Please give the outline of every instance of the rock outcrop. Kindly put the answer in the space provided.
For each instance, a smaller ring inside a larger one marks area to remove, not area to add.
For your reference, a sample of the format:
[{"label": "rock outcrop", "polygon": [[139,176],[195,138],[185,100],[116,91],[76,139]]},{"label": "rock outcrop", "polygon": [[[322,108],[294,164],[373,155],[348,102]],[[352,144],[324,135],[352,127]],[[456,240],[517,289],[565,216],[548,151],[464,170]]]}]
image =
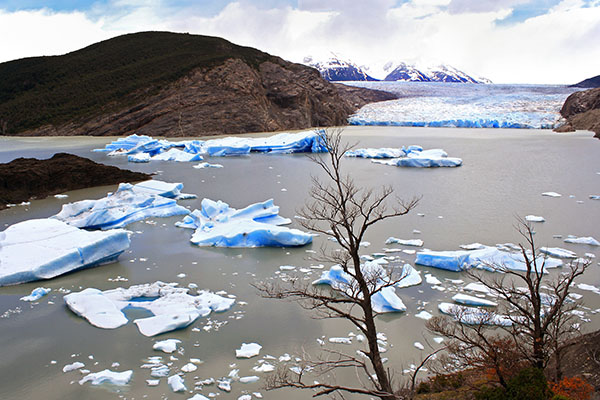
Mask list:
[{"label": "rock outcrop", "polygon": [[89,159],[66,153],[57,153],[51,159],[42,160],[31,158],[19,158],[4,164],[0,164],[0,209],[6,208],[6,204],[18,203],[35,198],[39,199],[66,191],[90,187],[115,184],[123,182],[136,182],[151,179],[150,175],[143,173],[135,172],[97,163]]},{"label": "rock outcrop", "polygon": [[573,93],[566,100],[560,112],[563,117],[567,120],[566,124],[556,129],[557,132],[568,132],[576,130],[588,130],[594,132],[596,137],[600,138],[600,88],[597,88]]}]

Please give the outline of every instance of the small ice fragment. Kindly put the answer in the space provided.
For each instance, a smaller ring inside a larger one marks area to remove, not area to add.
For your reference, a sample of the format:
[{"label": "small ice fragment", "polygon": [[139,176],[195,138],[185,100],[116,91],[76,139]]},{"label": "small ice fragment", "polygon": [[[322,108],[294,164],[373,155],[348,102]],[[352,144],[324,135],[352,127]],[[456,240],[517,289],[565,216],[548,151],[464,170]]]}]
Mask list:
[{"label": "small ice fragment", "polygon": [[238,380],[242,383],[252,383],[257,382],[260,378],[257,376],[244,376],[246,377],[242,377]]},{"label": "small ice fragment", "polygon": [[428,312],[424,310],[415,315],[415,317],[425,320],[428,320],[432,318],[434,316]]},{"label": "small ice fragment", "polygon": [[426,282],[427,283],[433,285],[441,285],[442,283],[442,282],[431,274],[425,274]]},{"label": "small ice fragment", "polygon": [[568,243],[579,244],[585,244],[593,246],[600,246],[600,242],[594,238],[592,237],[578,237],[571,235],[568,236],[568,237],[564,239],[564,242]]},{"label": "small ice fragment", "polygon": [[569,258],[573,259],[577,258],[577,257],[576,253],[572,252],[572,251],[556,247],[542,247],[541,246],[540,251],[541,252],[548,255],[552,257],[563,258]]},{"label": "small ice fragment", "polygon": [[578,300],[582,298],[583,296],[583,295],[576,293],[570,293],[568,296],[575,300]]},{"label": "small ice fragment", "polygon": [[90,381],[92,385],[99,385],[106,382],[115,385],[122,386],[127,384],[131,379],[134,371],[130,370],[122,372],[116,372],[106,369],[96,373],[91,373],[86,376],[79,381],[79,384],[82,385],[87,382]]},{"label": "small ice fragment", "polygon": [[182,367],[181,366],[181,371],[188,373],[188,372],[192,372],[196,371],[198,367],[193,363],[190,362]]},{"label": "small ice fragment", "polygon": [[554,198],[563,196],[561,194],[554,192],[545,192],[541,194],[543,195],[542,196],[552,197]]},{"label": "small ice fragment", "polygon": [[177,275],[178,278],[182,278],[186,277],[186,274],[185,273],[181,273]]},{"label": "small ice fragment", "polygon": [[420,350],[424,350],[426,348],[419,342],[414,342],[413,346]]},{"label": "small ice fragment", "polygon": [[444,338],[440,337],[437,337],[433,338],[434,341],[439,344],[443,342],[444,340]]},{"label": "small ice fragment", "polygon": [[253,367],[253,370],[256,372],[261,372],[265,373],[274,371],[275,369],[275,367],[273,365],[266,362],[258,366]]},{"label": "small ice fragment", "polygon": [[158,379],[147,379],[146,381],[148,386],[158,386],[160,382],[160,380]]},{"label": "small ice fragment", "polygon": [[50,288],[38,287],[33,290],[30,295],[26,296],[20,298],[20,300],[30,302],[36,301],[48,294],[51,290]]},{"label": "small ice fragment", "polygon": [[175,339],[166,339],[166,340],[155,342],[153,346],[153,349],[162,351],[166,353],[173,353],[177,348],[178,343],[181,343],[181,340]]},{"label": "small ice fragment", "polygon": [[231,379],[223,378],[222,379],[217,381],[217,387],[222,390],[226,392],[230,392],[231,390]]},{"label": "small ice fragment", "polygon": [[167,365],[160,364],[154,368],[151,369],[151,376],[154,377],[165,377],[169,375],[170,369]]},{"label": "small ice fragment", "polygon": [[583,283],[581,283],[577,285],[578,288],[582,290],[590,291],[600,294],[600,288],[599,288],[595,286]]},{"label": "small ice fragment", "polygon": [[477,283],[473,282],[468,284],[463,288],[468,291],[473,291],[487,294],[491,294],[491,290],[486,286],[480,283]]},{"label": "small ice fragment", "polygon": [[57,194],[53,196],[58,199],[68,198],[69,196],[65,194]]},{"label": "small ice fragment", "polygon": [[352,344],[351,338],[343,337],[333,337],[328,339],[330,343],[343,344],[348,344],[346,345]]},{"label": "small ice fragment", "polygon": [[526,221],[533,222],[545,222],[545,220],[542,216],[528,215],[525,217]]},{"label": "small ice fragment", "polygon": [[393,237],[389,237],[386,241],[385,243],[388,244],[398,244],[408,246],[422,247],[424,243],[421,239],[410,239],[406,240]]},{"label": "small ice fragment", "polygon": [[476,243],[473,243],[465,245],[460,245],[459,247],[465,250],[477,250],[485,248],[486,246],[480,243],[474,242]]},{"label": "small ice fragment", "polygon": [[185,391],[187,390],[185,386],[184,381],[179,375],[175,375],[168,377],[167,382],[168,384],[171,388],[173,392],[178,392]]},{"label": "small ice fragment", "polygon": [[190,358],[190,362],[197,365],[203,364],[203,361],[201,359],[195,358]]},{"label": "small ice fragment", "polygon": [[79,369],[85,366],[83,363],[79,362],[73,362],[75,363],[65,365],[62,370],[64,373]]},{"label": "small ice fragment", "polygon": [[480,298],[459,293],[451,298],[456,302],[462,304],[476,306],[488,306],[493,307],[499,305],[492,301]]},{"label": "small ice fragment", "polygon": [[592,200],[600,200],[600,195],[589,195],[589,198]]},{"label": "small ice fragment", "polygon": [[238,400],[251,400],[252,398],[252,396],[248,394],[245,394],[238,397]]},{"label": "small ice fragment", "polygon": [[287,189],[286,188],[282,188],[281,191],[283,192],[287,192]]},{"label": "small ice fragment", "polygon": [[209,398],[197,393],[192,397],[187,400],[210,400]]},{"label": "small ice fragment", "polygon": [[283,271],[288,271],[295,270],[296,268],[295,266],[287,265],[283,265],[278,268]]},{"label": "small ice fragment", "polygon": [[236,350],[236,357],[239,358],[250,358],[258,355],[262,347],[262,346],[256,343],[242,343],[241,348]]}]

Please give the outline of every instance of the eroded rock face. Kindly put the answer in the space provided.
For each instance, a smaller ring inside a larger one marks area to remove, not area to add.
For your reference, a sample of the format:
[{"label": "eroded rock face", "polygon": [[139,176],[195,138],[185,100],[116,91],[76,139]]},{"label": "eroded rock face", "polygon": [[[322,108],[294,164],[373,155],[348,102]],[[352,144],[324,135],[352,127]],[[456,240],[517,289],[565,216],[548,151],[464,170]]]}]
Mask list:
[{"label": "eroded rock face", "polygon": [[350,114],[368,102],[396,98],[392,94],[360,88],[342,89],[323,80],[317,70],[282,60],[278,63],[267,61],[254,68],[239,59],[229,59],[219,66],[206,70],[200,69],[177,81],[158,94],[120,112],[104,114],[86,121],[57,126],[46,126],[20,133],[20,135],[66,135],[123,136],[135,133],[156,136],[198,136],[299,129],[320,126],[345,125]]},{"label": "eroded rock face", "polygon": [[589,130],[594,132],[596,137],[600,138],[600,88],[596,88],[573,93],[566,100],[561,110],[561,115],[568,120],[566,124],[556,130],[560,132],[567,132],[577,130]]},{"label": "eroded rock face", "polygon": [[49,195],[60,193],[71,190],[97,186],[116,184],[122,182],[133,182],[151,179],[150,175],[143,173],[135,172],[97,163],[89,159],[66,153],[59,153],[46,160],[41,160],[33,158],[19,158],[5,164],[0,164],[0,209],[5,208],[8,203],[19,203],[34,198],[43,198]]}]

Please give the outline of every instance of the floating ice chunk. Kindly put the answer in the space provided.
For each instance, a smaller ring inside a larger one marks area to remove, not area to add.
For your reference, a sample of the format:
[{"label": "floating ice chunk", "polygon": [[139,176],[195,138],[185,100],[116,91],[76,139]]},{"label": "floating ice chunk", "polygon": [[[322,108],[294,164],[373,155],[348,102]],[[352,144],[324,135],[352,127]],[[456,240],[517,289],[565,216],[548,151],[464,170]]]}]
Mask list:
[{"label": "floating ice chunk", "polygon": [[422,240],[418,239],[407,239],[409,240],[399,239],[394,237],[390,237],[386,240],[385,244],[398,244],[408,246],[422,247],[424,243]]},{"label": "floating ice chunk", "polygon": [[148,386],[158,386],[160,384],[160,380],[158,379],[147,379],[146,381]]},{"label": "floating ice chunk", "polygon": [[219,164],[211,164],[207,162],[203,162],[193,166],[193,168],[197,169],[214,168],[223,168],[223,165]]},{"label": "floating ice chunk", "polygon": [[285,271],[292,271],[296,269],[296,267],[295,266],[287,265],[283,265],[279,267],[280,270]]},{"label": "floating ice chunk", "polygon": [[480,243],[474,242],[476,243],[473,243],[465,245],[462,245],[458,246],[462,249],[467,250],[477,250],[485,248],[486,246]]},{"label": "floating ice chunk", "polygon": [[122,372],[115,372],[108,369],[104,370],[96,373],[91,373],[87,375],[79,381],[80,386],[89,381],[93,385],[99,385],[103,383],[108,383],[119,386],[123,386],[127,384],[131,379],[134,371],[130,370]]},{"label": "floating ice chunk", "polygon": [[[378,313],[395,312],[405,312],[406,308],[401,299],[396,295],[394,287],[390,286],[384,287],[390,279],[385,270],[375,261],[367,262],[361,266],[362,273],[370,286],[370,291],[380,290],[371,297],[372,306],[374,311]],[[314,281],[312,285],[323,284],[329,285],[334,289],[342,292],[350,296],[357,296],[361,297],[357,282],[338,265],[333,265],[329,271],[324,271],[319,279]]]},{"label": "floating ice chunk", "polygon": [[122,230],[116,230],[109,232],[88,232],[54,219],[35,219],[22,222],[9,226],[4,232],[0,232],[0,286],[16,284],[44,279],[49,279],[72,271],[104,264],[114,262],[121,253],[128,248],[130,243],[127,233]]},{"label": "floating ice chunk", "polygon": [[[170,161],[183,162],[200,161],[204,158],[199,154],[194,154],[183,151],[175,148],[172,148],[162,153],[160,153],[152,157],[152,161]],[[130,161],[129,156],[129,155],[128,160]]]},{"label": "floating ice chunk", "polygon": [[458,303],[473,306],[488,306],[493,307],[499,305],[492,301],[480,298],[459,293],[453,296],[451,299]]},{"label": "floating ice chunk", "polygon": [[127,159],[129,162],[138,163],[145,163],[149,162],[151,158],[149,153],[137,153],[135,154],[128,155]]},{"label": "floating ice chunk", "polygon": [[409,264],[404,264],[400,273],[400,275],[402,278],[395,286],[399,288],[403,288],[411,286],[418,285],[422,283],[422,279],[419,271],[418,271]]},{"label": "floating ice chunk", "polygon": [[287,153],[310,152],[314,153],[326,151],[324,140],[324,130],[316,129],[295,133],[281,133],[268,137],[260,138],[238,137],[230,137],[219,139],[215,139],[204,142],[203,146],[209,155],[228,155],[238,149],[242,150],[246,148],[248,152]]},{"label": "floating ice chunk", "polygon": [[239,380],[240,383],[244,383],[244,384],[248,383],[252,383],[257,382],[260,378],[257,376],[244,376],[246,377],[241,377]]},{"label": "floating ice chunk", "polygon": [[463,306],[450,303],[443,302],[438,305],[440,312],[453,316],[458,321],[465,324],[473,325],[480,324],[491,325],[512,326],[512,321],[506,316],[497,314],[481,308]]},{"label": "floating ice chunk", "polygon": [[92,325],[106,329],[114,329],[129,322],[122,311],[128,307],[145,309],[153,314],[153,316],[134,320],[141,333],[147,336],[151,336],[188,326],[198,318],[208,316],[212,311],[217,312],[225,311],[232,307],[236,300],[223,297],[207,291],[200,291],[196,296],[188,295],[188,288],[178,288],[176,283],[164,283],[159,281],[151,284],[134,285],[126,289],[120,288],[104,291],[90,288],[64,296],[64,300],[69,308],[77,314],[88,320]]},{"label": "floating ice chunk", "polygon": [[233,247],[261,247],[265,246],[280,247],[301,246],[312,242],[312,235],[298,230],[279,226],[291,223],[289,219],[278,216],[279,207],[273,205],[273,199],[260,203],[256,203],[240,210],[229,207],[228,203],[203,199],[201,205],[201,210],[195,210],[182,221],[177,223],[176,226],[186,228],[195,229],[190,242],[200,246]]},{"label": "floating ice chunk", "polygon": [[256,343],[242,343],[241,348],[236,350],[236,357],[239,358],[251,358],[258,355],[262,347],[262,346]]},{"label": "floating ice chunk", "polygon": [[196,198],[196,195],[181,193],[184,184],[180,183],[171,183],[158,180],[148,180],[133,185],[133,191],[137,193],[160,196],[173,199],[185,199]]},{"label": "floating ice chunk", "polygon": [[405,157],[407,153],[406,149],[402,148],[362,148],[348,151],[344,154],[347,157],[355,157],[366,158],[381,159],[394,158]]},{"label": "floating ice chunk", "polygon": [[52,217],[76,227],[91,229],[109,229],[123,227],[133,222],[139,221],[149,217],[165,217],[188,214],[189,210],[177,204],[175,200],[161,196],[144,193],[142,188],[135,189],[131,184],[122,183],[116,192],[98,200],[85,200],[63,205],[61,212]]},{"label": "floating ice chunk", "polygon": [[275,368],[272,364],[265,362],[260,365],[261,366],[256,366],[252,368],[255,372],[261,372],[266,373],[271,372],[275,370]]},{"label": "floating ice chunk", "polygon": [[577,257],[576,253],[572,252],[572,251],[556,247],[542,247],[541,246],[540,251],[541,252],[548,255],[552,257],[563,258],[573,259],[577,258]]},{"label": "floating ice chunk", "polygon": [[46,295],[51,291],[51,288],[38,287],[33,290],[30,295],[26,296],[20,298],[20,300],[30,302],[36,301],[40,299]]},{"label": "floating ice chunk", "polygon": [[541,194],[543,195],[542,196],[552,197],[554,198],[563,196],[561,194],[554,192],[545,192]]},{"label": "floating ice chunk", "polygon": [[583,283],[579,283],[581,284],[577,284],[577,287],[582,290],[591,291],[597,294],[600,294],[600,288],[599,288],[595,286]]},{"label": "floating ice chunk", "polygon": [[585,244],[595,246],[600,246],[600,242],[598,242],[595,238],[591,237],[578,237],[571,235],[568,236],[568,237],[564,239],[564,242],[568,243],[581,244]]},{"label": "floating ice chunk", "polygon": [[69,196],[65,194],[57,194],[53,196],[56,197],[54,198],[61,199],[68,198]]},{"label": "floating ice chunk", "polygon": [[154,343],[153,348],[155,350],[162,351],[166,353],[172,353],[176,350],[179,343],[181,343],[181,340],[175,339],[167,339],[165,340],[159,341]]},{"label": "floating ice chunk", "polygon": [[340,344],[344,344],[348,345],[352,344],[352,339],[348,337],[333,337],[328,339],[328,341],[331,343]]},{"label": "floating ice chunk", "polygon": [[466,251],[423,251],[418,253],[415,262],[416,264],[454,271],[461,271],[467,263],[470,252]]},{"label": "floating ice chunk", "polygon": [[433,285],[441,285],[442,282],[434,276],[431,274],[425,274],[426,282],[427,283]]},{"label": "floating ice chunk", "polygon": [[480,283],[477,283],[473,282],[466,285],[465,285],[464,289],[468,291],[473,291],[491,295],[492,291],[486,286]]},{"label": "floating ice chunk", "polygon": [[415,317],[425,320],[429,320],[430,319],[434,316],[428,312],[424,310],[415,315]]},{"label": "floating ice chunk", "polygon": [[418,349],[420,350],[424,350],[425,349],[424,345],[419,342],[414,342],[413,346]]},{"label": "floating ice chunk", "polygon": [[252,396],[248,394],[244,394],[240,396],[239,396],[237,400],[251,400],[252,398]]},{"label": "floating ice chunk", "polygon": [[71,364],[69,364],[64,366],[62,370],[65,373],[70,372],[84,367],[86,365],[80,362],[75,362]]},{"label": "floating ice chunk", "polygon": [[458,158],[448,157],[446,152],[441,149],[428,149],[430,150],[416,151],[409,152],[406,157],[396,158],[388,160],[379,160],[373,159],[372,162],[388,165],[403,167],[432,168],[430,167],[457,167],[462,165],[462,159]]},{"label": "floating ice chunk", "polygon": [[589,198],[592,200],[600,200],[600,195],[589,195]]},{"label": "floating ice chunk", "polygon": [[182,377],[178,375],[174,375],[169,377],[168,376],[167,382],[168,384],[171,388],[173,392],[180,392],[188,390],[186,389],[184,381]]},{"label": "floating ice chunk", "polygon": [[170,371],[170,368],[166,365],[160,364],[155,367],[151,369],[151,376],[154,377],[167,377]]},{"label": "floating ice chunk", "polygon": [[526,217],[525,215],[525,220],[531,222],[545,222],[545,221],[544,217],[540,216],[531,215],[527,215]]},{"label": "floating ice chunk", "polygon": [[196,371],[198,367],[193,363],[189,363],[181,367],[181,371],[187,373]]},{"label": "floating ice chunk", "polygon": [[202,395],[198,393],[197,393],[192,397],[187,400],[210,400],[209,398]]}]

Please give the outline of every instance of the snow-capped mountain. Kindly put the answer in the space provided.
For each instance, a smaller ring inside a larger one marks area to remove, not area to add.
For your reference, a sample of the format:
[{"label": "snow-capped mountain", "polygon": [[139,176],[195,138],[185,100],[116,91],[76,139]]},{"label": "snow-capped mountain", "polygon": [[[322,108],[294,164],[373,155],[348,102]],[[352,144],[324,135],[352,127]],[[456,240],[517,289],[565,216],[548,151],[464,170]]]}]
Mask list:
[{"label": "snow-capped mountain", "polygon": [[490,79],[482,78],[476,78],[458,69],[448,65],[440,65],[433,67],[417,68],[416,66],[401,62],[385,77],[384,81],[402,81],[425,82],[442,82],[465,83],[491,83]]},{"label": "snow-capped mountain", "polygon": [[309,56],[304,58],[303,64],[316,68],[321,74],[323,78],[329,81],[377,81],[362,70],[364,69],[351,62],[342,59],[333,53],[332,52],[330,58],[324,61],[318,61]]}]

